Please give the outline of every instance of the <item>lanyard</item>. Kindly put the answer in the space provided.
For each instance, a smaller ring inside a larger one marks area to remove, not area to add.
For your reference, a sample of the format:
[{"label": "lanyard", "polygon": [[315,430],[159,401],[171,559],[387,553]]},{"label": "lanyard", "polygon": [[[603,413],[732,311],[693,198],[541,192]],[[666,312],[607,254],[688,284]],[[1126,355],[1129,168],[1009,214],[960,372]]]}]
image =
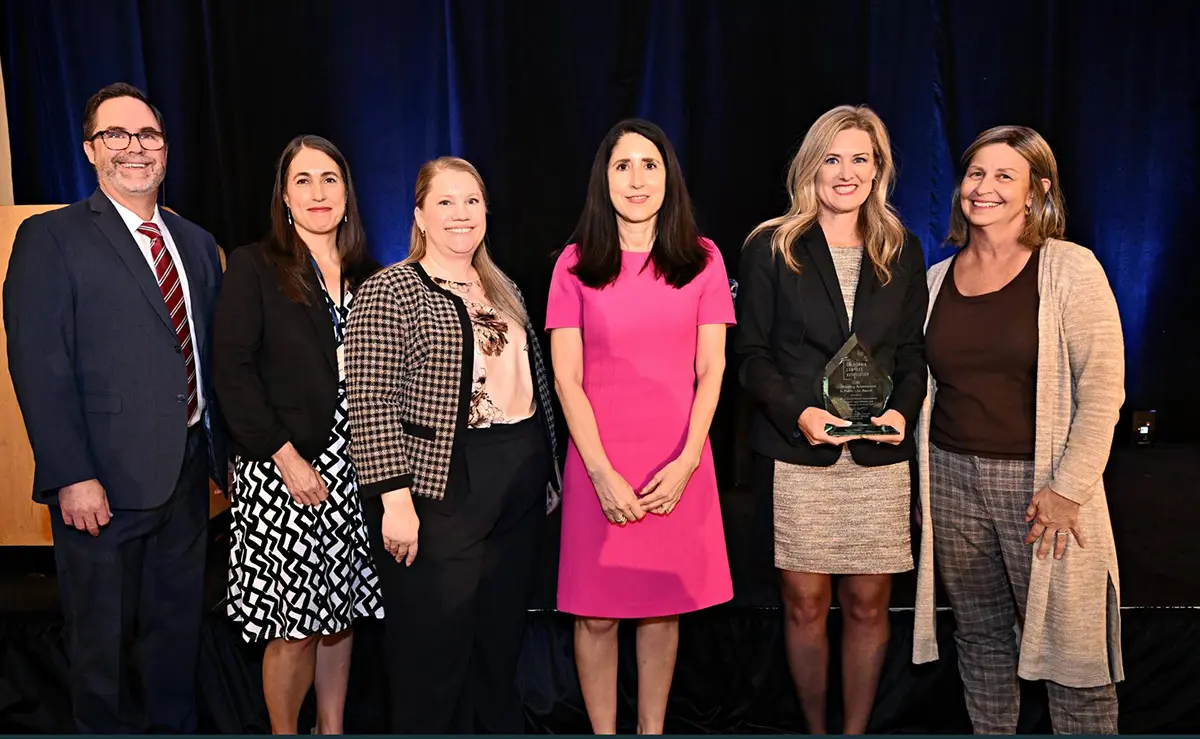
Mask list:
[{"label": "lanyard", "polygon": [[342,327],[342,312],[345,308],[346,286],[345,280],[342,279],[342,289],[339,296],[339,303],[335,304],[329,294],[327,286],[322,272],[315,259],[310,256],[310,261],[323,290],[334,326],[335,336],[340,339]]}]

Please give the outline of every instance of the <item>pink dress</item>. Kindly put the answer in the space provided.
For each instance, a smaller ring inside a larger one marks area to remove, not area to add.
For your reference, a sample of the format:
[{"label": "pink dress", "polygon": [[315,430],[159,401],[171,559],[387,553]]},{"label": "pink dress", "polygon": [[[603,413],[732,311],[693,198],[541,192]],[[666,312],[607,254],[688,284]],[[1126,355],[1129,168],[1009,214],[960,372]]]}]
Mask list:
[{"label": "pink dress", "polygon": [[[583,329],[583,386],[595,415],[603,448],[615,469],[637,492],[683,450],[695,391],[695,360],[698,326],[705,324],[735,324],[734,308],[722,257],[713,242],[702,240],[711,255],[707,268],[682,289],[675,289],[653,275],[646,253],[624,252],[619,279],[600,290],[585,287],[568,271],[578,259],[573,245],[566,248],[556,263],[549,294],[546,329],[577,327]],[[733,594],[711,447],[706,439],[700,462],[672,513],[665,516],[649,514],[641,521],[621,527],[608,523],[574,442],[568,444],[564,479],[561,545],[557,600],[559,611],[595,618],[647,618],[691,612],[730,600]]]}]

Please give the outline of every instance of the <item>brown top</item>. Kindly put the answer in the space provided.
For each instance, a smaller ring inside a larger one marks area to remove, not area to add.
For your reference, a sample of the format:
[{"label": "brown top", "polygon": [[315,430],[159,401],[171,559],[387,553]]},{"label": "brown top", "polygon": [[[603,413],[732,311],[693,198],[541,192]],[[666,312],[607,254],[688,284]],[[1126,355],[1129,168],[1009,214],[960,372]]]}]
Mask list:
[{"label": "brown top", "polygon": [[1034,460],[1039,291],[1038,284],[1038,255],[1035,251],[1019,274],[1000,290],[976,296],[963,296],[956,286],[952,262],[930,316],[926,338],[928,365],[939,390],[931,418],[930,442],[947,451],[990,458]]},{"label": "brown top", "polygon": [[[1080,505],[1077,519],[1089,538],[1085,549],[1070,541],[1063,559],[1028,557],[1031,568],[1025,615],[1020,632],[1019,678],[1032,681],[1049,680],[1068,687],[1095,687],[1125,680],[1122,654],[1119,568],[1103,477],[1125,393],[1124,343],[1117,305],[1103,268],[1089,248],[1050,238],[1039,251],[1039,299],[1036,430],[1033,485],[1026,492],[1031,496],[1046,487]],[[918,664],[938,659],[935,590],[935,528],[931,516],[929,437],[931,408],[941,401],[937,385],[929,379],[927,396],[914,432],[918,447],[918,491],[921,511],[920,550],[914,618],[913,661]],[[945,280],[950,259],[928,269],[931,310]]]}]

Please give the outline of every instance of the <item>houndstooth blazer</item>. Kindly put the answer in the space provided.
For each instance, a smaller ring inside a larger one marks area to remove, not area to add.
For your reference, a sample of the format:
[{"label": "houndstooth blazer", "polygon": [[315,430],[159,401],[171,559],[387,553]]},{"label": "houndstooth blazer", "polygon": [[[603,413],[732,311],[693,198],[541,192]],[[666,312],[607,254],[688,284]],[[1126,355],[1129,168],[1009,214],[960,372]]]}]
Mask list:
[{"label": "houndstooth blazer", "polygon": [[[455,438],[466,430],[472,386],[473,348],[473,330],[464,301],[435,284],[419,263],[401,263],[382,270],[359,287],[347,328],[344,348],[352,457],[358,478],[360,496],[369,497],[408,487],[414,495],[440,499],[445,495]],[[554,479],[547,485],[547,513],[553,510],[561,498],[561,479],[550,390],[536,333],[527,321],[530,363],[537,394],[538,416],[554,462]]]}]

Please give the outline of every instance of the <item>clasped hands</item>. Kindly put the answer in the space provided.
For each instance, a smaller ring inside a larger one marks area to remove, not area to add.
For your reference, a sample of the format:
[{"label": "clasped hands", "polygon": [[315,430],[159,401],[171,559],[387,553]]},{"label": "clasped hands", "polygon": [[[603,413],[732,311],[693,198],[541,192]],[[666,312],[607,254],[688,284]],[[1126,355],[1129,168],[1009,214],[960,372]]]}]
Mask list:
[{"label": "clasped hands", "polygon": [[699,465],[699,458],[681,455],[664,466],[642,489],[639,493],[634,491],[631,485],[611,467],[591,478],[605,517],[614,525],[622,526],[642,520],[647,513],[664,516],[670,514],[677,504],[690,478]]}]

